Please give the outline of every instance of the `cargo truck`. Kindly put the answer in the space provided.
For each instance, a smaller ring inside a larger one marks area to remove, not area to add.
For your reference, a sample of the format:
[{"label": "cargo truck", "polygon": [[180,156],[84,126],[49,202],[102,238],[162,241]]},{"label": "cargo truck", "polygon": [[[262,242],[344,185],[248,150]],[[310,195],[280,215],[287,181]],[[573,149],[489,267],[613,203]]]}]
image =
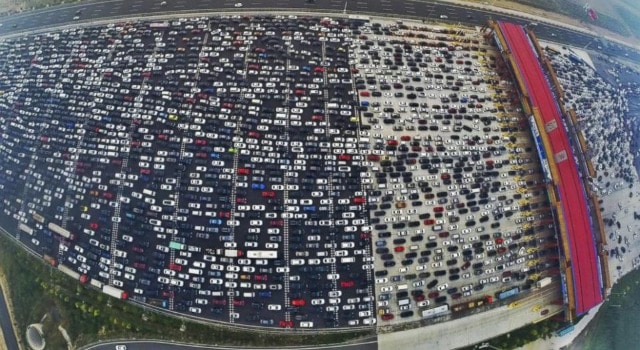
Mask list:
[{"label": "cargo truck", "polygon": [[216,253],[217,255],[221,255],[227,257],[239,257],[243,256],[243,252],[239,250],[235,249],[216,249]]},{"label": "cargo truck", "polygon": [[128,296],[126,292],[122,290],[108,285],[104,285],[102,289],[103,293],[104,293],[115,298],[125,300]]},{"label": "cargo truck", "polygon": [[552,278],[550,277],[545,277],[538,281],[537,280],[536,287],[538,288],[542,288],[548,285],[552,282]]}]

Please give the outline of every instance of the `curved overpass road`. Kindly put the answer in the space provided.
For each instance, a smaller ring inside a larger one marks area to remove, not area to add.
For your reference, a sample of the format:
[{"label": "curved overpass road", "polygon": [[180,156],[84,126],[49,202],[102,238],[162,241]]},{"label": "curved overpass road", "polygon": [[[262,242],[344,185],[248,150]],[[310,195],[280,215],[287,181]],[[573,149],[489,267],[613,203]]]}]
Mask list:
[{"label": "curved overpass road", "polygon": [[[93,0],[18,14],[0,19],[3,25],[0,29],[0,35],[19,31],[23,31],[73,23],[73,18],[79,9],[82,22],[110,18],[121,18],[157,14],[179,14],[183,12],[209,12],[213,10],[238,10],[233,6],[238,0],[222,0],[212,4],[210,0],[166,0],[166,5],[162,7],[161,0],[109,0],[103,1]],[[415,0],[346,0],[347,13],[357,13],[405,16],[429,20],[440,19],[440,15],[446,15],[451,23],[463,22],[467,24],[483,25],[490,19],[509,21],[523,25],[530,23],[532,19],[476,8],[472,8],[445,2],[431,2]],[[245,0],[242,10],[247,11],[254,9],[323,10],[342,12],[345,7],[345,0],[318,0],[313,4],[309,4],[302,0]],[[582,47],[593,43],[594,36],[546,23],[539,23],[534,29],[539,38]],[[640,60],[640,53],[615,44],[601,52],[617,56],[623,56],[636,61]]]},{"label": "curved overpass road", "polygon": [[[133,341],[125,341],[115,342],[117,341],[104,342],[83,347],[82,350],[114,350],[116,345],[121,344],[127,344],[127,350],[248,350],[272,350],[275,348],[257,348],[214,346],[199,345],[184,343],[174,343],[158,341],[135,340]],[[364,339],[361,343],[355,344],[343,344],[319,346],[307,346],[295,348],[291,347],[281,347],[278,349],[312,350],[378,350],[376,338]]]},{"label": "curved overpass road", "polygon": [[0,285],[0,326],[4,337],[5,345],[8,349],[18,349],[17,339],[16,339],[14,330],[9,313],[7,304],[5,302],[5,298],[4,293]]}]

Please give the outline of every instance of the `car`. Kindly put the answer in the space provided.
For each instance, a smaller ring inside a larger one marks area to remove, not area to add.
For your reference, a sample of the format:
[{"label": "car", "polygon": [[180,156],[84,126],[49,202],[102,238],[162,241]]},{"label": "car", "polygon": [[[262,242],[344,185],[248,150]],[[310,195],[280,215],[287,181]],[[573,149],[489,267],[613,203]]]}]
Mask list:
[{"label": "car", "polygon": [[121,345],[116,345],[115,348],[115,350],[127,350],[127,346],[125,345],[119,344]]},{"label": "car", "polygon": [[236,3],[235,2],[234,7],[239,8],[243,7],[243,4],[241,3]]},{"label": "car", "polygon": [[291,301],[291,305],[294,306],[304,306],[306,305],[306,301],[303,299],[292,299]]}]

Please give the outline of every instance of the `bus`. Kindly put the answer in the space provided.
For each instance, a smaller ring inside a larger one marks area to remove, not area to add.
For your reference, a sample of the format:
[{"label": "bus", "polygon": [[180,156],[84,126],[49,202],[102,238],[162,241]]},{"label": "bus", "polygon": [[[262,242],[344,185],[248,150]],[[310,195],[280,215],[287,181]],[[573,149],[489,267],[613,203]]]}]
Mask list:
[{"label": "bus", "polygon": [[265,250],[250,250],[248,251],[247,252],[247,258],[264,259],[277,259],[278,257],[278,253],[277,251]]},{"label": "bus", "polygon": [[49,229],[54,232],[61,236],[70,240],[74,240],[76,236],[69,231],[54,223],[49,223],[48,226]]}]

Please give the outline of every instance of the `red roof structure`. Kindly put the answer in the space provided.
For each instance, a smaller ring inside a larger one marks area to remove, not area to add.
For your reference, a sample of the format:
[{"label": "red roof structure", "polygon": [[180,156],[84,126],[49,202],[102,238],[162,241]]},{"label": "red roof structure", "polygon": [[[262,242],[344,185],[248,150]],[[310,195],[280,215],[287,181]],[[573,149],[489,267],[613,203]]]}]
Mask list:
[{"label": "red roof structure", "polygon": [[523,92],[528,96],[531,107],[538,110],[551,147],[545,151],[555,162],[561,179],[556,179],[558,198],[562,208],[561,218],[566,229],[571,260],[576,315],[581,315],[603,301],[601,278],[589,210],[587,206],[587,199],[574,156],[562,118],[561,112],[539,60],[530,38],[522,26],[504,22],[498,22],[498,26],[506,42],[513,61],[527,91]]}]

